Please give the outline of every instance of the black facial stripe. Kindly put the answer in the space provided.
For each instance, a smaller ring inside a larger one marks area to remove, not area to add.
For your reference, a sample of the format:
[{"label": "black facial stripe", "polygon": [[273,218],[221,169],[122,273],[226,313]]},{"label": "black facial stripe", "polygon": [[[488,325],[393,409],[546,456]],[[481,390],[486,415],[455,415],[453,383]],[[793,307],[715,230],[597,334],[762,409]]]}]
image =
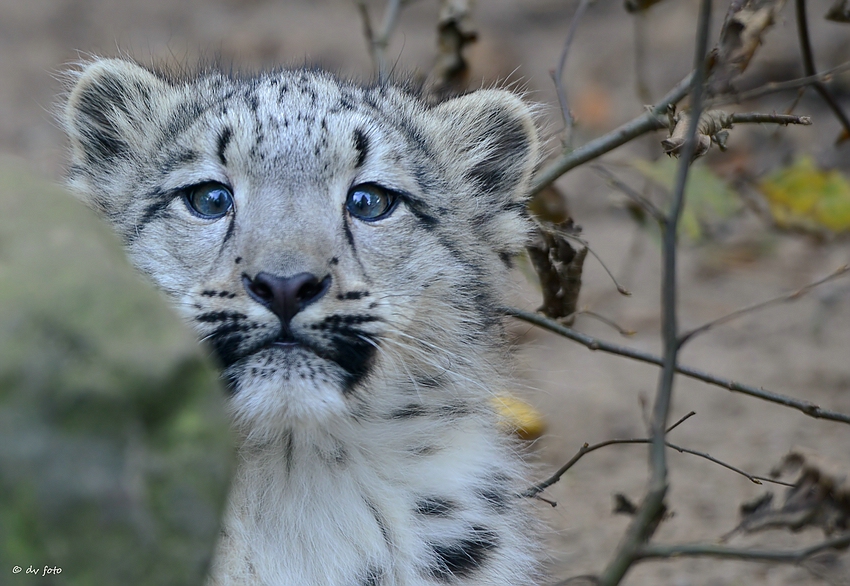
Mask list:
[{"label": "black facial stripe", "polygon": [[421,515],[436,517],[445,517],[450,516],[452,512],[457,508],[456,504],[450,500],[439,497],[427,497],[416,502],[416,512]]},{"label": "black facial stripe", "polygon": [[220,135],[219,135],[217,143],[217,155],[222,165],[227,165],[227,160],[225,154],[227,148],[232,137],[232,129],[229,127],[225,127]]},{"label": "black facial stripe", "polygon": [[230,325],[218,329],[208,337],[207,341],[211,345],[216,356],[221,366],[226,368],[236,363],[242,356],[240,349],[244,340],[244,336],[235,332],[243,331],[243,328]]},{"label": "black facial stripe", "polygon": [[[170,199],[162,198],[154,201],[147,206],[141,218],[135,225],[135,232],[140,232],[152,221],[162,216],[170,203]],[[130,241],[134,240],[137,234],[135,233],[129,236]]]},{"label": "black facial stripe", "polygon": [[361,333],[359,334],[373,343],[370,343],[360,338],[349,335],[344,336],[338,335],[333,336],[332,341],[333,348],[328,357],[342,368],[347,374],[344,383],[343,394],[350,394],[356,385],[368,375],[371,369],[376,350],[373,344],[377,344],[369,334]]},{"label": "black facial stripe", "polygon": [[358,129],[354,131],[354,146],[358,153],[358,157],[354,168],[359,168],[363,166],[367,157],[369,149],[369,142],[368,138],[362,130]]},{"label": "black facial stripe", "polygon": [[349,315],[343,315],[333,314],[335,315],[326,316],[320,324],[312,329],[325,329],[331,331],[339,331],[347,326],[358,325],[363,323],[367,323],[379,321],[383,321],[380,317],[376,316],[359,314]]},{"label": "black facial stripe", "polygon": [[350,291],[343,294],[337,295],[337,299],[342,300],[357,300],[369,296],[369,291]]},{"label": "black facial stripe", "polygon": [[204,323],[211,323],[223,321],[229,321],[231,320],[236,321],[246,319],[247,315],[239,312],[219,311],[212,312],[206,312],[195,317],[196,321]]},{"label": "black facial stripe", "polygon": [[437,580],[447,583],[455,577],[467,578],[483,564],[487,557],[489,552],[498,546],[497,535],[484,527],[472,527],[470,537],[452,543],[440,544],[431,544],[430,546],[436,558],[436,565],[427,569],[429,574]]},{"label": "black facial stripe", "polygon": [[424,203],[414,198],[408,194],[402,194],[402,199],[413,214],[417,218],[424,229],[431,231],[438,226],[440,222],[438,218],[426,212],[427,207]]},{"label": "black facial stripe", "polygon": [[220,254],[227,242],[232,236],[235,230],[235,218],[231,213],[229,220],[227,231],[222,241],[220,249]]}]

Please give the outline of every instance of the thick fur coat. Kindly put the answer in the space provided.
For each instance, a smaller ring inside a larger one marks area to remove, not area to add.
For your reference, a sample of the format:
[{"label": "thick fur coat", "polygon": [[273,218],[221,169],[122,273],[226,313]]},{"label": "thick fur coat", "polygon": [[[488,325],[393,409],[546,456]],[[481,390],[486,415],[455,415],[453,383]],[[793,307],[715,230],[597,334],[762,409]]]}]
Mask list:
[{"label": "thick fur coat", "polygon": [[482,90],[432,106],[392,84],[361,87],[316,70],[283,70],[242,78],[213,71],[182,79],[169,78],[124,60],[97,60],[77,72],[63,116],[71,144],[70,186],[115,226],[136,266],[151,279],[217,354],[230,390],[229,405],[241,440],[239,465],[209,583],[216,586],[283,585],[393,586],[434,584],[527,585],[536,582],[536,533],[528,500],[519,495],[529,481],[512,440],[499,430],[489,399],[510,387],[511,365],[500,310],[510,260],[528,240],[525,199],[538,155],[538,138],[528,105],[510,91]]}]

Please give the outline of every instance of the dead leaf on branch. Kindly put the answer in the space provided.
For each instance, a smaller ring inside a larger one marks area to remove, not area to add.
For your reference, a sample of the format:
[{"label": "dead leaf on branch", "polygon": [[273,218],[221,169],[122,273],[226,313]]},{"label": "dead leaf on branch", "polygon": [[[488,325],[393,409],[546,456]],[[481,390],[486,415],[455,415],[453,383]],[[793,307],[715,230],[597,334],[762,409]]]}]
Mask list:
[{"label": "dead leaf on branch", "polygon": [[830,8],[825,16],[826,19],[836,22],[845,23],[850,23],[850,0],[836,0]]},{"label": "dead leaf on branch", "polygon": [[[725,150],[729,132],[735,124],[750,123],[769,123],[783,125],[793,124],[806,125],[812,125],[811,117],[777,114],[747,113],[730,113],[720,110],[707,110],[700,115],[696,136],[697,143],[692,158],[692,161],[708,152],[712,144],[717,144],[721,150]],[[672,156],[679,157],[686,143],[691,123],[691,114],[686,111],[676,113],[672,109],[668,113],[668,126],[671,135],[666,139],[662,140],[661,144],[666,154]]]},{"label": "dead leaf on branch", "polygon": [[568,240],[568,235],[577,235],[580,230],[570,219],[557,223],[542,222],[538,224],[536,237],[527,248],[530,260],[538,276],[542,290],[543,304],[538,310],[548,317],[559,320],[568,325],[572,324],[576,312],[581,283],[582,268],[588,249],[583,247],[576,251]]},{"label": "dead leaf on branch", "polygon": [[783,528],[796,532],[808,527],[820,528],[827,535],[848,530],[850,526],[850,482],[848,478],[848,471],[826,461],[818,455],[800,449],[791,451],[771,473],[775,478],[784,473],[799,470],[799,477],[786,494],[784,502],[780,507],[773,507],[773,493],[767,493],[755,501],[741,505],[742,521],[733,532],[752,533],[769,529]]},{"label": "dead leaf on branch", "polygon": [[731,4],[722,28],[718,45],[713,54],[713,65],[711,77],[709,81],[709,91],[713,94],[732,92],[731,81],[745,70],[756,51],[761,44],[763,35],[774,23],[784,4],[784,0],[735,0]]},{"label": "dead leaf on branch", "polygon": [[660,2],[662,0],[625,0],[624,5],[627,12],[632,13],[642,12],[648,10],[652,6]]},{"label": "dead leaf on branch", "polygon": [[438,36],[438,54],[428,83],[429,93],[433,95],[437,101],[450,95],[461,92],[465,89],[469,72],[468,63],[463,53],[466,46],[477,40],[477,33],[470,29],[470,17],[474,0],[443,0],[441,4],[437,28]]}]

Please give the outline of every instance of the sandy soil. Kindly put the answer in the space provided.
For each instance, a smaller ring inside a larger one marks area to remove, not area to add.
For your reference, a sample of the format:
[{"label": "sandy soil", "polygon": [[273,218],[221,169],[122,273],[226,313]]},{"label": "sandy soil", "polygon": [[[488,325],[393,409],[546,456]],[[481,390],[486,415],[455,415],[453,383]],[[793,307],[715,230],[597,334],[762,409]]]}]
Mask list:
[{"label": "sandy soil", "polygon": [[[45,176],[62,176],[63,136],[52,121],[63,68],[88,55],[129,54],[142,61],[188,64],[215,56],[244,68],[281,63],[320,63],[351,75],[369,77],[371,67],[354,4],[344,0],[209,0],[121,2],[114,0],[0,0],[0,152],[21,155]],[[682,363],[850,414],[850,279],[825,285],[801,300],[749,315],[695,339],[682,353]],[[568,459],[584,443],[646,434],[642,401],[654,395],[656,368],[598,353],[517,322],[514,328],[522,360],[523,395],[547,416],[550,431],[535,445],[542,477]],[[746,213],[723,223],[714,241],[701,246],[683,245],[680,277],[682,326],[695,326],[740,307],[799,287],[850,260],[848,241],[817,242],[804,236],[772,233],[763,222]],[[576,328],[590,334],[653,352],[659,352],[659,248],[656,240],[629,217],[617,197],[594,173],[580,168],[558,182],[589,242],[635,295],[621,298],[596,262],[588,260],[581,304],[638,332],[629,341],[600,323],[580,316]],[[698,415],[676,430],[671,440],[762,476],[793,446],[807,446],[850,469],[850,426],[811,419],[800,413],[680,377],[677,381],[673,418],[694,410]],[[552,579],[601,571],[629,521],[611,512],[615,492],[639,499],[647,481],[646,449],[639,446],[609,447],[586,457],[545,495],[560,504],[553,509],[541,503],[541,513],[549,522]],[[475,22],[481,39],[472,49],[473,78],[486,84],[501,78],[521,82],[541,104],[553,137],[561,125],[549,72],[555,65],[575,4],[546,0],[479,2]],[[577,145],[639,114],[643,108],[635,93],[634,23],[617,2],[599,0],[588,12],[576,38],[567,69],[570,98],[578,118]],[[674,514],[657,532],[658,542],[712,541],[736,525],[738,505],[766,491],[737,474],[694,456],[672,453],[670,506]],[[753,128],[734,133],[728,154],[713,153],[705,162],[731,178],[756,177],[804,152],[823,164],[850,170],[849,146],[833,147],[838,125],[813,95],[806,95],[796,110],[816,117],[814,128]],[[850,584],[850,564],[845,553],[810,564],[828,583],[806,568],[724,561],[687,559],[645,563],[630,572],[625,585]],[[690,69],[697,5],[693,0],[668,2],[655,7],[644,19],[648,40],[645,78],[653,98],[659,97]],[[420,0],[406,9],[388,53],[400,71],[428,71],[432,63],[437,2]],[[792,11],[787,7],[744,86],[801,76]],[[849,29],[821,20],[828,4],[817,0],[809,8],[819,68],[835,66],[850,54]],[[732,540],[737,544],[789,548],[822,538],[811,530],[798,535],[768,534]],[[638,156],[658,157],[657,137],[642,139],[605,159],[619,164]],[[520,285],[516,302],[529,310],[538,304],[532,287]],[[794,95],[781,95],[759,106],[764,112],[787,107]],[[846,77],[835,85],[847,108],[850,80]],[[715,33],[727,6],[716,6]],[[380,3],[371,2],[374,19],[380,14]]]}]

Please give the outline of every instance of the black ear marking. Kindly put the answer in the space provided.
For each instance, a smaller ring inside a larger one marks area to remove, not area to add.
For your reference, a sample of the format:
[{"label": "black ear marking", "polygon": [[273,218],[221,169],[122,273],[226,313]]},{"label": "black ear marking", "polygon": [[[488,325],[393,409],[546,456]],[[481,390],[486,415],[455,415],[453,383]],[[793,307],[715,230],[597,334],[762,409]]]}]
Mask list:
[{"label": "black ear marking", "polygon": [[168,85],[150,72],[130,62],[110,59],[96,61],[88,65],[81,73],[70,95],[65,111],[65,118],[70,137],[78,148],[77,155],[82,154],[89,163],[107,162],[115,158],[125,156],[131,148],[130,139],[148,135],[144,125],[151,123],[156,113],[151,99],[156,90],[163,90]]},{"label": "black ear marking", "polygon": [[502,121],[506,116],[506,112],[494,111],[487,115],[485,124],[490,123],[493,127],[492,134],[488,143],[489,149],[488,155],[472,167],[466,174],[469,179],[478,183],[482,192],[487,193],[492,193],[496,191],[511,191],[515,190],[522,176],[523,163],[528,157],[530,146],[527,132],[519,119],[508,119],[506,123]]},{"label": "black ear marking", "polygon": [[495,195],[509,201],[523,199],[537,160],[539,145],[538,134],[533,122],[531,108],[516,95],[505,90],[482,90],[443,102],[434,111],[444,119],[444,135],[450,137],[447,152],[453,165],[464,164],[463,177],[476,186],[475,195]]}]

